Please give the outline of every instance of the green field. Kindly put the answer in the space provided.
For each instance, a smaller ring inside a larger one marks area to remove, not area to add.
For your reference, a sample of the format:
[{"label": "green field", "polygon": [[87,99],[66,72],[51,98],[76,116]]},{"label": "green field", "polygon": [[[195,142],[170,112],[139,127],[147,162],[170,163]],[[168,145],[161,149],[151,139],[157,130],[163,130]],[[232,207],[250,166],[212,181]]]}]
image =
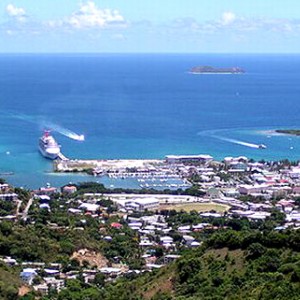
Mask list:
[{"label": "green field", "polygon": [[205,212],[213,210],[217,212],[224,212],[228,210],[229,206],[224,205],[215,203],[183,203],[185,204],[179,203],[181,204],[166,204],[160,205],[160,210],[174,210],[179,211],[183,210],[187,212],[189,212],[195,210],[199,212]]}]

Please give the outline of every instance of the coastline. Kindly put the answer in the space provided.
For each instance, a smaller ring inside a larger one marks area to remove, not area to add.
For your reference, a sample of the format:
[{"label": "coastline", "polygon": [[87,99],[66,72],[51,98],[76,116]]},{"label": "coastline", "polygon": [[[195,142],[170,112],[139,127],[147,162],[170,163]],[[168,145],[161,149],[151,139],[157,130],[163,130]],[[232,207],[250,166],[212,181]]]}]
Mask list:
[{"label": "coastline", "polygon": [[190,74],[197,75],[203,75],[201,74],[206,75],[240,75],[245,73],[239,72],[241,73],[225,72],[193,72],[189,71],[188,73]]},{"label": "coastline", "polygon": [[286,129],[288,130],[282,129],[284,130],[278,129],[274,129],[270,130],[257,130],[256,132],[259,134],[267,135],[268,136],[292,136],[296,137],[300,136],[300,133],[296,134],[297,133],[293,133],[293,131],[298,131],[300,130],[292,129]]},{"label": "coastline", "polygon": [[262,135],[271,136],[283,136],[287,134],[285,134],[276,132],[276,129],[273,129],[269,130],[256,130],[257,133]]}]

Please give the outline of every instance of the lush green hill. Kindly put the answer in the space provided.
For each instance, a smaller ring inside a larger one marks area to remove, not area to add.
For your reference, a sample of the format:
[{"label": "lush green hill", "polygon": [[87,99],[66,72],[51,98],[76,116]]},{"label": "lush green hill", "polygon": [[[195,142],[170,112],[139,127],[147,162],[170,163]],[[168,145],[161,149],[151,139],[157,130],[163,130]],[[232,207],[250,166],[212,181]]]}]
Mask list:
[{"label": "lush green hill", "polygon": [[13,268],[10,268],[1,263],[0,266],[0,299],[18,299],[18,291],[22,284],[20,279],[19,276],[19,272]]},{"label": "lush green hill", "polygon": [[248,232],[225,231],[213,235],[203,247],[183,255],[181,259],[163,269],[132,281],[119,281],[116,285],[106,287],[104,299],[182,299],[208,299],[295,299],[300,299],[300,275],[299,232],[294,231],[283,233],[272,232],[264,233],[254,231]]}]

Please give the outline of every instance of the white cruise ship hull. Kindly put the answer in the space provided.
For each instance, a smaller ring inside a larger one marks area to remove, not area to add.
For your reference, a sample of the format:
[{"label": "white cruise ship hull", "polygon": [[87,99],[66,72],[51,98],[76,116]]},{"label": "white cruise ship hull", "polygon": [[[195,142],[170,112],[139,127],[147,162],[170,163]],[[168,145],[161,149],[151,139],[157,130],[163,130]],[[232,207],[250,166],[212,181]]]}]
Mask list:
[{"label": "white cruise ship hull", "polygon": [[[53,160],[57,158],[58,158],[58,157],[60,153],[60,151],[59,150],[55,151],[49,151],[48,149],[44,149],[41,147],[39,147],[39,150],[42,155],[46,158]],[[51,150],[53,150],[52,148]]]}]

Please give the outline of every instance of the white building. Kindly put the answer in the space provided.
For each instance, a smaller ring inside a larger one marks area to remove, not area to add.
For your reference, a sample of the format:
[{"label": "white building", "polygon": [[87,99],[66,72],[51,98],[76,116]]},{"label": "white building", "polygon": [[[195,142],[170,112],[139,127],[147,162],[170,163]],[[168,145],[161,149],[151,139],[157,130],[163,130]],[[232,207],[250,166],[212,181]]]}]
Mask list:
[{"label": "white building", "polygon": [[159,202],[158,200],[154,198],[150,198],[142,199],[138,198],[140,199],[134,199],[125,202],[125,208],[128,209],[136,210],[140,211],[157,209],[159,206]]},{"label": "white building", "polygon": [[254,185],[241,185],[239,188],[239,190],[240,194],[247,195],[247,194],[256,193],[266,192],[269,188],[269,185],[265,184],[261,184],[261,185],[256,184]]},{"label": "white building", "polygon": [[167,155],[165,158],[167,163],[173,164],[187,162],[200,162],[205,163],[210,161],[214,158],[212,157],[213,156],[201,154],[203,155]]}]

